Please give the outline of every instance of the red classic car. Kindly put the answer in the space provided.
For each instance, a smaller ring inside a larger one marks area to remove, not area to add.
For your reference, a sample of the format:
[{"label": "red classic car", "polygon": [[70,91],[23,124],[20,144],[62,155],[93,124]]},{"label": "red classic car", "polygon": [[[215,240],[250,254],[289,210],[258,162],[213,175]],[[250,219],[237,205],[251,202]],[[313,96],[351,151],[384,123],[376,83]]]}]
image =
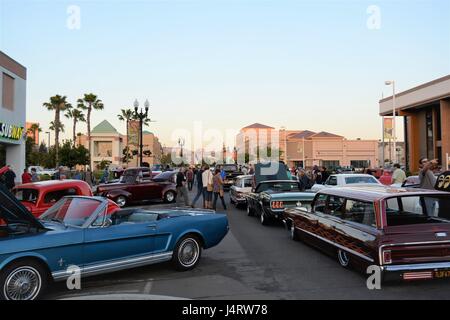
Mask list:
[{"label": "red classic car", "polygon": [[176,172],[174,171],[163,172],[152,179],[148,176],[136,174],[136,170],[132,169],[126,169],[118,182],[99,185],[95,192],[96,195],[106,197],[116,202],[120,207],[124,207],[131,203],[153,200],[161,200],[167,203],[175,202],[176,196],[176,189],[175,178]]},{"label": "red classic car", "polygon": [[88,196],[92,196],[92,192],[90,187],[86,182],[78,180],[49,180],[51,181],[46,181],[23,184],[15,187],[13,191],[17,199],[21,201],[25,206],[34,216],[38,217],[63,197],[71,195]]},{"label": "red classic car", "polygon": [[446,192],[420,189],[378,187],[364,188],[345,187],[324,189],[318,192],[310,210],[303,208],[287,209],[284,215],[284,222],[291,232],[291,237],[295,240],[301,239],[331,254],[336,255],[340,264],[345,267],[352,266],[365,271],[369,265],[379,266],[383,275],[383,280],[408,280],[450,277],[450,193]]}]

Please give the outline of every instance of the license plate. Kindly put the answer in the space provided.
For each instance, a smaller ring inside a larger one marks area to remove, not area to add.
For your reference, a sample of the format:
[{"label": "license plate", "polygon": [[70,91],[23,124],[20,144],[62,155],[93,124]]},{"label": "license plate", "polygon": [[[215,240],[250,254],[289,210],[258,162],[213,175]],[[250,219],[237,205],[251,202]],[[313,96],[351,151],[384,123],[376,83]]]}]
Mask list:
[{"label": "license plate", "polygon": [[450,278],[450,270],[442,270],[438,271],[435,271],[434,274],[434,278]]}]

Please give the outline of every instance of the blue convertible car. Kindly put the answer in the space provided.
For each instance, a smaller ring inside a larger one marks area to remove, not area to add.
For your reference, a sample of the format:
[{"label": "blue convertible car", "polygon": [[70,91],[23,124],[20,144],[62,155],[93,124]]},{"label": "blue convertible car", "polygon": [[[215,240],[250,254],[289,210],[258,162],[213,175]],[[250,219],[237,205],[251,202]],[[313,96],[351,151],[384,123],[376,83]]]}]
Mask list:
[{"label": "blue convertible car", "polygon": [[10,192],[0,185],[0,299],[17,300],[26,300],[37,299],[52,280],[57,281],[67,279],[75,269],[80,271],[82,277],[116,271],[171,260],[177,269],[182,271],[194,268],[200,259],[202,250],[217,245],[227,234],[229,227],[226,215],[198,209],[176,209],[146,211],[142,209],[132,209],[120,210],[115,203],[105,198],[95,197],[68,197],[61,199],[37,220]]}]

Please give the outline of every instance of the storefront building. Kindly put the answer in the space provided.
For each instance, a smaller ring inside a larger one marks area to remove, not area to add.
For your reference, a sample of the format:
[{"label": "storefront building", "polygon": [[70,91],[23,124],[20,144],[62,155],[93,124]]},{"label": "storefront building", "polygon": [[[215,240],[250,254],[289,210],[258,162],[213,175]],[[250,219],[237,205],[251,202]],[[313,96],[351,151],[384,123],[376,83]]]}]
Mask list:
[{"label": "storefront building", "polygon": [[[272,148],[280,151],[280,159],[290,167],[297,167],[310,168],[315,165],[324,166],[330,169],[337,167],[344,167],[351,166],[356,169],[373,168],[378,166],[378,140],[364,140],[360,139],[352,140],[339,135],[323,131],[319,132],[315,132],[307,130],[288,130],[284,128],[278,130],[274,128],[263,124],[256,123],[249,126],[242,128],[236,138],[236,145],[239,152],[250,152],[247,150],[258,148],[263,149],[262,141]],[[248,142],[252,138],[255,140],[253,144]]]},{"label": "storefront building", "polygon": [[[419,160],[422,156],[431,159],[438,159],[443,168],[450,166],[450,75],[449,75],[396,94],[396,115],[402,117],[404,122],[404,128],[406,161],[406,165],[409,170],[414,173],[419,170]],[[393,96],[384,99],[379,102],[380,112],[380,116],[392,116],[393,112]]]},{"label": "storefront building", "polygon": [[0,167],[6,165],[10,165],[18,177],[25,167],[25,142],[26,132],[25,128],[26,118],[26,80],[27,72],[26,68],[11,58],[0,50],[0,148]]}]

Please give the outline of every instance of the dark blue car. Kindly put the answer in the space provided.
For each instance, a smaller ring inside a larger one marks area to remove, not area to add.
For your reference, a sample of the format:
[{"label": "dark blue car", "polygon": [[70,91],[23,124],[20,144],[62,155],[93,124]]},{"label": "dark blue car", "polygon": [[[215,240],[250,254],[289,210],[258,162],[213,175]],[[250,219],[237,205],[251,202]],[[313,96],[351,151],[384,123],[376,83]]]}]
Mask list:
[{"label": "dark blue car", "polygon": [[74,270],[79,270],[82,277],[106,273],[171,260],[176,268],[182,271],[194,268],[200,260],[202,250],[215,246],[225,237],[229,228],[226,215],[204,210],[175,208],[166,210],[120,209],[109,199],[97,197],[64,197],[37,220],[10,192],[0,185],[0,300],[31,300],[39,297],[51,281],[59,281],[67,279]]}]

